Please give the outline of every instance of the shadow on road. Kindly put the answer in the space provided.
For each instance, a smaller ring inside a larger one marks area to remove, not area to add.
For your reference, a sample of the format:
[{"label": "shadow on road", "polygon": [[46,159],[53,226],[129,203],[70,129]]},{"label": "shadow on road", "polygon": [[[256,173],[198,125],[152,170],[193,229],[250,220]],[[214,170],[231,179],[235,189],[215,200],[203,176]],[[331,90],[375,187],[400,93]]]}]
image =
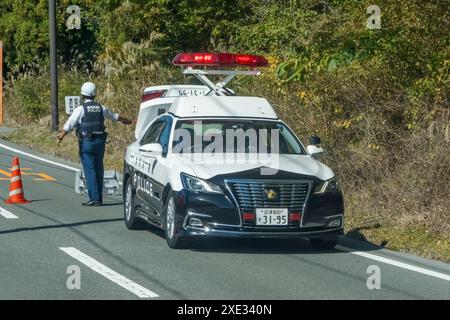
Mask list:
[{"label": "shadow on road", "polygon": [[[312,248],[307,239],[212,239],[204,242],[198,241],[192,242],[190,248],[192,251],[203,252],[230,253],[245,254],[281,254],[318,253],[319,250]],[[329,252],[341,252],[333,249],[331,250],[320,250],[320,253]]]},{"label": "shadow on road", "polygon": [[112,206],[117,206],[121,205],[119,206],[123,205],[123,202],[115,202],[113,203],[103,203],[102,207],[103,205],[103,207]]},{"label": "shadow on road", "polygon": [[[318,249],[311,246],[308,239],[299,238],[295,239],[253,239],[209,238],[199,239],[186,241],[186,244],[183,250],[189,250],[193,252],[227,253],[248,254],[312,254],[335,253],[342,253],[346,252],[338,249]],[[362,237],[356,237],[356,230],[351,230],[344,236],[340,237],[339,244],[346,247],[350,251],[373,251],[382,249],[382,247],[369,242]],[[165,240],[165,235],[164,231],[151,226],[147,231],[160,237]]]},{"label": "shadow on road", "polygon": [[[188,249],[198,252],[234,253],[241,254],[312,254],[335,253],[342,253],[346,252],[338,249],[320,249],[312,247],[308,239],[212,239],[207,241],[196,241],[187,246]],[[368,251],[379,250],[380,247],[368,242],[357,241],[355,246],[355,240],[344,235],[340,240],[339,244],[343,245],[352,250],[359,251]]]},{"label": "shadow on road", "polygon": [[54,200],[52,199],[28,199],[29,201],[34,202],[41,202]]},{"label": "shadow on road", "polygon": [[105,219],[97,220],[83,221],[74,223],[64,224],[56,224],[40,226],[32,227],[25,227],[8,230],[0,231],[0,235],[20,232],[27,231],[33,231],[49,229],[66,228],[76,227],[78,226],[94,224],[105,223],[121,221],[123,221],[123,218],[117,218],[115,219]]}]

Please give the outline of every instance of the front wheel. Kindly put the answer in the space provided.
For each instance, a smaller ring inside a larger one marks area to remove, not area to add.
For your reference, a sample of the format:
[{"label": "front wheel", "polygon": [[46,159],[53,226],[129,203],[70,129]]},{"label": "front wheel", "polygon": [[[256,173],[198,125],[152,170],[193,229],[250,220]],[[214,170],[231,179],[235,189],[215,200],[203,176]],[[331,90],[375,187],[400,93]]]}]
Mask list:
[{"label": "front wheel", "polygon": [[329,250],[334,249],[338,242],[338,238],[325,238],[327,239],[319,238],[311,238],[310,241],[311,246],[316,249]]},{"label": "front wheel", "polygon": [[180,236],[179,236],[177,227],[179,223],[176,212],[176,208],[173,193],[169,191],[168,199],[165,205],[164,210],[164,215],[165,219],[164,223],[165,235],[166,241],[169,247],[174,249],[183,248],[183,242]]},{"label": "front wheel", "polygon": [[137,217],[135,208],[134,203],[134,193],[132,187],[131,178],[128,178],[126,184],[124,198],[124,216],[125,224],[128,229],[134,230],[143,229],[147,227],[147,223],[143,220]]}]

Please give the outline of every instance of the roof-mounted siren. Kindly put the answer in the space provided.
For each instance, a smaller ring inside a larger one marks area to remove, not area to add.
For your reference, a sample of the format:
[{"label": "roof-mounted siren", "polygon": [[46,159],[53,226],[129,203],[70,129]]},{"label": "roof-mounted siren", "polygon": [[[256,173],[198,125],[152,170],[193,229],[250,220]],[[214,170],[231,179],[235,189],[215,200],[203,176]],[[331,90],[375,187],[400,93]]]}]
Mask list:
[{"label": "roof-mounted siren", "polygon": [[[176,55],[172,62],[175,65],[183,67],[183,74],[192,74],[210,89],[208,96],[215,95],[223,96],[227,93],[232,94],[231,90],[226,90],[225,86],[237,75],[260,75],[258,68],[268,66],[269,63],[265,57],[257,55],[224,53],[181,53]],[[214,84],[206,75],[220,75],[224,76],[223,81]],[[194,67],[209,67],[212,69],[197,69]],[[252,69],[250,70],[242,70],[242,67]],[[240,69],[231,69],[234,68],[238,68],[241,67]]]}]

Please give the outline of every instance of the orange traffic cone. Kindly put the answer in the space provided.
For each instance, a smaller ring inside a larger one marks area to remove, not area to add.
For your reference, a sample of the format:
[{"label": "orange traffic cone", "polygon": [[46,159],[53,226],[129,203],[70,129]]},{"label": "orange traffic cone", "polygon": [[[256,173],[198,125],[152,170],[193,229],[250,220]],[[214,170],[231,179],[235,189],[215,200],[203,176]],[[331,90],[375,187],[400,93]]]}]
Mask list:
[{"label": "orange traffic cone", "polygon": [[23,189],[19,161],[18,157],[14,157],[12,164],[12,173],[10,183],[9,194],[9,198],[4,203],[11,204],[26,204],[32,202],[25,199]]}]

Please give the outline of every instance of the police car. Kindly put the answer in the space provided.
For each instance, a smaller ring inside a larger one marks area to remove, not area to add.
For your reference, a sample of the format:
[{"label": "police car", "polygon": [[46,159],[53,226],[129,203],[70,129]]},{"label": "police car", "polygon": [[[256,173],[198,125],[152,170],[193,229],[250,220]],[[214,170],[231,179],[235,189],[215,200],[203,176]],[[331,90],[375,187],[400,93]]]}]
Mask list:
[{"label": "police car", "polygon": [[[260,97],[239,96],[225,86],[237,75],[260,75],[258,68],[268,65],[264,57],[255,55],[220,53],[180,53],[173,60],[174,65],[181,66],[184,74],[195,76],[204,85],[169,85],[150,87],[144,90],[135,132],[136,141],[127,147],[125,157],[123,183],[125,225],[130,229],[144,228],[149,224],[164,230],[167,243],[171,248],[184,247],[190,240],[211,237],[264,238],[308,238],[314,247],[330,249],[336,245],[339,236],[343,234],[344,218],[343,197],[334,173],[330,168],[317,160],[323,152],[319,137],[312,137],[306,148],[289,127],[280,119],[268,101]],[[210,80],[211,76],[224,78],[216,84]]]}]

